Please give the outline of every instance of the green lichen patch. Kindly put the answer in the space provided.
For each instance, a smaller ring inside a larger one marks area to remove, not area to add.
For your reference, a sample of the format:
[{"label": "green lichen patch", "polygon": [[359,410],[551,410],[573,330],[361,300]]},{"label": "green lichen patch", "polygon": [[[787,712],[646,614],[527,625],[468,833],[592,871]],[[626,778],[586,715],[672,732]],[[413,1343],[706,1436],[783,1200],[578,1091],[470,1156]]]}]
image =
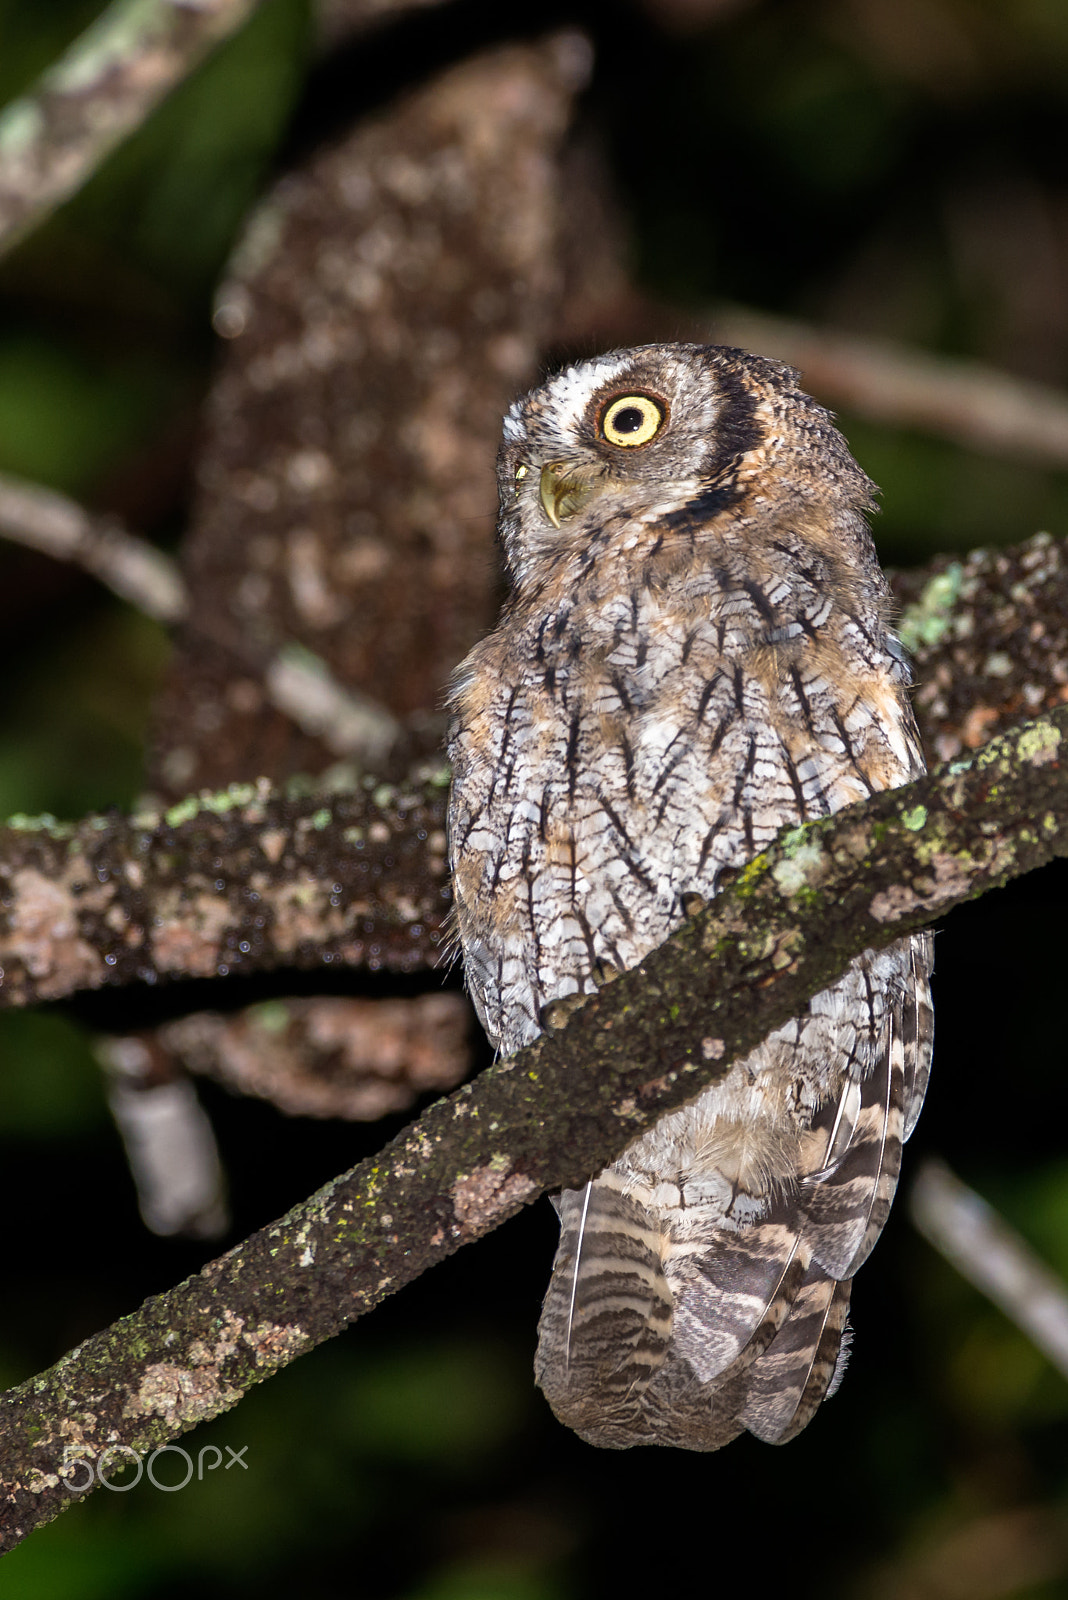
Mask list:
[{"label": "green lichen patch", "polygon": [[740,870],[733,886],[737,894],[744,899],[755,893],[767,871],[768,865],[767,853],[761,853],[755,857]]},{"label": "green lichen patch", "polygon": [[1034,766],[1041,766],[1057,759],[1061,737],[1059,730],[1052,723],[1043,720],[1034,723],[1022,731],[1016,743],[1020,759]]},{"label": "green lichen patch", "polygon": [[960,562],[953,562],[941,573],[932,578],[925,586],[918,601],[906,607],[898,625],[897,632],[902,643],[910,653],[916,653],[921,647],[937,645],[943,638],[949,627],[955,605],[960,595],[964,568]]},{"label": "green lichen patch", "polygon": [[290,1020],[290,1012],[285,1000],[273,999],[261,1003],[250,1008],[249,1015],[251,1021],[259,1028],[269,1034],[279,1034],[288,1027]]},{"label": "green lichen patch", "polygon": [[194,796],[188,796],[167,809],[164,814],[164,819],[168,827],[176,828],[195,818],[200,808],[199,800]]},{"label": "green lichen patch", "polygon": [[43,833],[54,839],[68,839],[74,832],[74,825],[68,822],[59,822],[54,815],[46,813],[35,816],[17,813],[7,819],[3,825],[15,832],[32,833]]},{"label": "green lichen patch", "polygon": [[772,875],[781,893],[791,898],[800,898],[806,904],[811,903],[818,881],[826,873],[827,861],[822,843],[814,830],[807,827],[797,827],[786,832],[779,841],[783,856],[772,868]]}]

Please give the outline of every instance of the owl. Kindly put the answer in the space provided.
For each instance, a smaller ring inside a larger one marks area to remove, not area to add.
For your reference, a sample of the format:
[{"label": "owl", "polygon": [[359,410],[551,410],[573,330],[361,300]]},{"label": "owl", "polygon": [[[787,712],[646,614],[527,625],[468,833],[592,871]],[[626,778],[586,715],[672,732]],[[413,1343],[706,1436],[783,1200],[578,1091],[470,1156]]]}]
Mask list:
[{"label": "owl", "polygon": [[[449,840],[457,923],[469,989],[489,1037],[505,1056],[530,1042],[580,997],[639,961],[783,829],[916,777],[925,767],[907,695],[908,671],[866,520],[874,492],[825,410],[801,391],[793,369],[734,348],[659,343],[605,355],[564,369],[508,411],[499,459],[500,534],[512,590],[499,625],[465,659],[451,685]],[[746,1429],[769,1443],[790,1440],[838,1384],[845,1362],[850,1281],[882,1229],[926,1087],[931,1053],[931,938],[924,933],[858,956],[844,975],[692,1102],[666,1115],[582,1188],[557,1197],[561,1237],[540,1322],[535,1375],[558,1418],[595,1446],[665,1445],[712,1451]]]}]

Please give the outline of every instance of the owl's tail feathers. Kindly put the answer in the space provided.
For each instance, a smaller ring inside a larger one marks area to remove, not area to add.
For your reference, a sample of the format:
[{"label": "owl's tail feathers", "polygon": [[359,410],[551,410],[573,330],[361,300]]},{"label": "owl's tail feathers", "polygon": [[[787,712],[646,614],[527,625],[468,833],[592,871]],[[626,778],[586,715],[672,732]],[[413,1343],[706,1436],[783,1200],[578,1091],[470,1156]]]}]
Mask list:
[{"label": "owl's tail feathers", "polygon": [[826,1392],[835,1370],[849,1295],[814,1264],[786,1197],[761,1221],[734,1230],[717,1228],[715,1245],[668,1238],[653,1209],[625,1191],[618,1176],[609,1170],[581,1191],[567,1191],[560,1197],[561,1239],[539,1327],[535,1375],[558,1419],[592,1444],[612,1448],[658,1443],[705,1451],[719,1448],[747,1427],[766,1440],[784,1439],[804,1426]]},{"label": "owl's tail feathers", "polygon": [[782,1328],[750,1370],[745,1401],[739,1419],[749,1431],[765,1442],[783,1444],[796,1436],[807,1424],[826,1395],[836,1387],[847,1348],[846,1327],[851,1281],[837,1282],[813,1264]]},{"label": "owl's tail feathers", "polygon": [[558,1203],[562,1233],[539,1325],[535,1376],[557,1418],[592,1444],[616,1449],[654,1440],[643,1410],[643,1394],[666,1357],[672,1322],[672,1296],[663,1272],[661,1231],[653,1214],[624,1191],[610,1171],[580,1191],[564,1191]]}]

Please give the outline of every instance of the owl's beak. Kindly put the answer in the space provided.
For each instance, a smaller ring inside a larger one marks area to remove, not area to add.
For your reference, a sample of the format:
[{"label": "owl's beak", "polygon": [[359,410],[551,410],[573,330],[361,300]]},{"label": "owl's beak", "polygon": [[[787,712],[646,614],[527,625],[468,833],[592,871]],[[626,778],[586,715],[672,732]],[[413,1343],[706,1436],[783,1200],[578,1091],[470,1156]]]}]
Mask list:
[{"label": "owl's beak", "polygon": [[586,505],[595,492],[596,470],[564,461],[545,464],[540,474],[540,500],[546,514],[555,527],[559,528],[564,520],[574,515]]}]

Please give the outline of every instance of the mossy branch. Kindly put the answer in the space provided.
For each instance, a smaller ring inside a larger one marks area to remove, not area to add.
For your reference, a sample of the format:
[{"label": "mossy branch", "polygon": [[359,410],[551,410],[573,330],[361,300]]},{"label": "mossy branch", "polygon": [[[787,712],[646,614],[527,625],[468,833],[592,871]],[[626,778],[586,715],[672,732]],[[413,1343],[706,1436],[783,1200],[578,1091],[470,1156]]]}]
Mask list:
[{"label": "mossy branch", "polygon": [[235,1404],[246,1390],[335,1333],[457,1248],[491,1230],[548,1187],[578,1184],[666,1111],[691,1097],[842,973],[854,954],[920,928],[952,907],[1068,851],[1068,709],[1063,708],[906,787],[788,832],[729,882],[720,896],[647,960],[582,1003],[567,1024],[432,1107],[387,1147],[191,1278],[84,1343],[49,1370],[0,1399],[0,1547],[9,1548],[77,1497],[60,1474],[65,1462],[82,1461],[71,1481],[80,1487],[96,1459],[119,1444],[147,1452]]},{"label": "mossy branch", "polygon": [[[441,963],[442,926],[450,904],[445,862],[444,820],[446,772],[441,766],[418,769],[397,785],[368,780],[354,793],[292,798],[262,782],[183,801],[158,815],[89,817],[73,825],[20,817],[0,833],[0,1005],[24,1005],[106,985],[335,965],[411,972]],[[1013,549],[973,552],[962,560],[945,557],[895,579],[901,630],[915,659],[917,713],[926,747],[944,760],[969,750],[1021,717],[1058,707],[1068,696],[1068,543],[1040,535]]]},{"label": "mossy branch", "polygon": [[28,1004],[110,984],[225,975],[279,967],[346,967],[406,971],[439,963],[443,924],[451,903],[445,864],[446,768],[422,768],[398,785],[371,783],[350,793],[288,798],[263,781],[184,801],[159,814],[92,816],[72,825],[49,818],[16,818],[0,831],[0,1005]]}]

